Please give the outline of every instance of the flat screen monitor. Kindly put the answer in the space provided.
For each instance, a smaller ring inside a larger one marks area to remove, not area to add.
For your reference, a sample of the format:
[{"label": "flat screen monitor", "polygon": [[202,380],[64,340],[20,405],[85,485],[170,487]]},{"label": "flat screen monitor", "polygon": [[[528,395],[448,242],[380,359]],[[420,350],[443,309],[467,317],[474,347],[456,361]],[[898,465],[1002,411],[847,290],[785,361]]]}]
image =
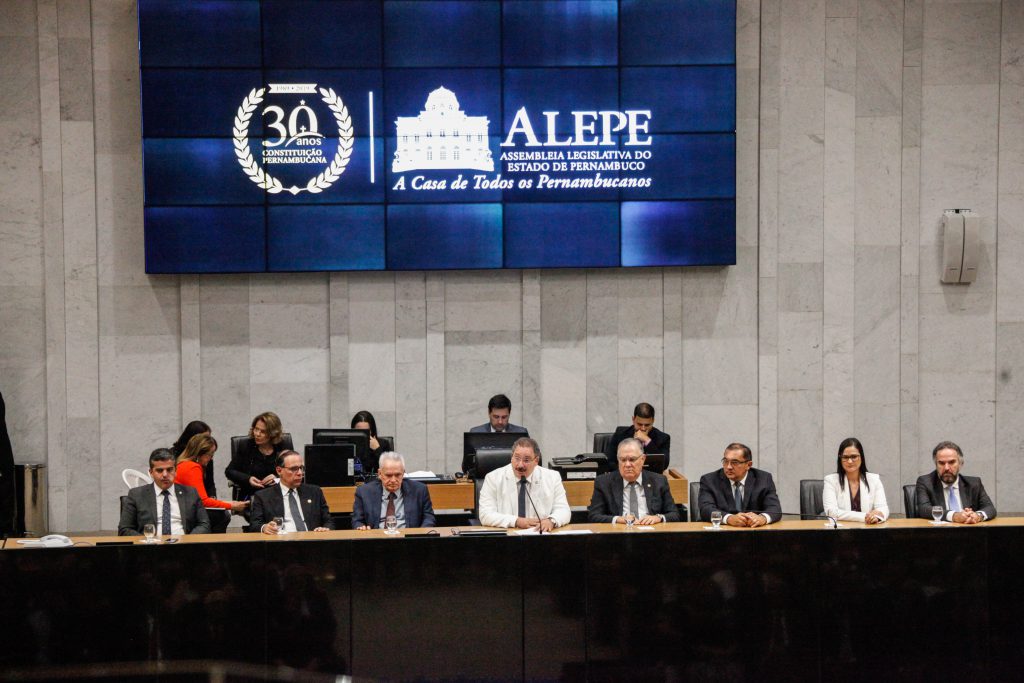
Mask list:
[{"label": "flat screen monitor", "polygon": [[355,450],[355,456],[361,464],[364,473],[376,470],[376,462],[370,462],[369,435],[369,430],[342,428],[314,428],[313,433],[313,445],[346,444],[353,446]]},{"label": "flat screen monitor", "polygon": [[165,273],[656,267],[736,264],[736,0],[138,0],[146,273]]},{"label": "flat screen monitor", "polygon": [[468,473],[475,468],[475,455],[478,450],[485,449],[511,449],[513,443],[520,438],[529,436],[528,432],[464,432],[464,454],[462,466],[462,471]]},{"label": "flat screen monitor", "polygon": [[644,469],[658,473],[663,473],[667,467],[668,459],[665,454],[650,453],[645,455]]},{"label": "flat screen monitor", "polygon": [[310,444],[305,446],[306,482],[323,487],[350,486],[355,485],[354,470],[354,464],[356,457],[356,447],[350,443],[335,443],[331,444]]}]

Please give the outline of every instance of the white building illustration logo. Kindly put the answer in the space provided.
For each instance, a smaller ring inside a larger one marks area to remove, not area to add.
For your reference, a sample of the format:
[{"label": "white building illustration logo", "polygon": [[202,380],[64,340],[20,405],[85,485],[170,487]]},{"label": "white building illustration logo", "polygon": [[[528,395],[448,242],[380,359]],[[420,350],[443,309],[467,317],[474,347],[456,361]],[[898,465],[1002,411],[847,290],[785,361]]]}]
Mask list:
[{"label": "white building illustration logo", "polygon": [[494,167],[488,139],[488,118],[484,116],[468,116],[460,109],[458,100],[453,92],[440,86],[428,96],[424,109],[415,117],[398,117],[396,121],[397,148],[395,152],[392,171],[396,173],[413,170],[466,169],[493,171]]}]

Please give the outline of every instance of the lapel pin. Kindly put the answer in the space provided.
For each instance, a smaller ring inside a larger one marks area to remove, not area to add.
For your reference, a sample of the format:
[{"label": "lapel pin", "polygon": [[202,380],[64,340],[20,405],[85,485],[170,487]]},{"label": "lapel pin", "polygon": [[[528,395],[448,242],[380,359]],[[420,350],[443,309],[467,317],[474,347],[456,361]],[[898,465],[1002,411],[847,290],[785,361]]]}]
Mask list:
[{"label": "lapel pin", "polygon": [[307,499],[307,504],[311,504],[311,499]]}]

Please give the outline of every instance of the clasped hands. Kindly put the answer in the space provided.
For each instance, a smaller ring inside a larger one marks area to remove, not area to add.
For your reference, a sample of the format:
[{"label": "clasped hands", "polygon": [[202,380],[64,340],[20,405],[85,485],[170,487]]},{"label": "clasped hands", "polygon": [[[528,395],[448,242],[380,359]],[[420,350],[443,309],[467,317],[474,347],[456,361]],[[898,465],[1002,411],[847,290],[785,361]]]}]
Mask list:
[{"label": "clasped hands", "polygon": [[253,488],[260,489],[273,485],[276,480],[275,476],[272,474],[261,479],[251,476],[249,479],[249,483]]},{"label": "clasped hands", "polygon": [[[277,535],[281,530],[275,522],[272,521],[261,526],[261,533],[269,535]],[[330,530],[325,527],[318,527],[312,530],[315,532],[325,532]]]},{"label": "clasped hands", "polygon": [[725,523],[730,526],[755,528],[767,524],[767,519],[763,514],[752,512],[742,512],[730,514]]},{"label": "clasped hands", "polygon": [[554,522],[549,518],[540,519],[533,517],[518,517],[515,524],[516,528],[525,529],[538,528],[540,532],[544,533],[552,531],[555,527]]},{"label": "clasped hands", "polygon": [[[661,517],[657,515],[651,515],[649,514],[639,518],[634,521],[634,525],[646,526],[655,525],[661,523],[662,521]],[[613,524],[617,523],[626,524],[626,519],[621,516],[615,516],[612,521]]]},{"label": "clasped hands", "polygon": [[981,522],[985,520],[984,516],[980,513],[974,511],[970,508],[966,508],[962,511],[955,512],[952,518],[953,522],[965,524],[973,524]]}]

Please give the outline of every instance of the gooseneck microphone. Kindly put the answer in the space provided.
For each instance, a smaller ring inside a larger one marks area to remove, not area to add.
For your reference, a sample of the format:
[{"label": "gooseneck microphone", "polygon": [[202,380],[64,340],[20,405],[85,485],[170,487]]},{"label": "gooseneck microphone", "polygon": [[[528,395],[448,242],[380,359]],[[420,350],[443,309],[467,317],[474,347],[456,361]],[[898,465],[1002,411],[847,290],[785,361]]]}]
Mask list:
[{"label": "gooseneck microphone", "polygon": [[[541,519],[538,511],[530,493],[530,488],[525,476],[521,476],[520,481],[525,491],[530,504],[534,511],[536,518]],[[542,527],[538,523],[538,533],[541,534],[543,533]]]},{"label": "gooseneck microphone", "polygon": [[839,527],[837,517],[824,514],[819,515],[815,514],[791,513],[787,512],[771,513],[766,513],[758,512],[758,514],[777,514],[781,516],[793,516],[798,517],[801,519],[817,519],[826,520],[830,522],[829,528],[838,529]]}]

